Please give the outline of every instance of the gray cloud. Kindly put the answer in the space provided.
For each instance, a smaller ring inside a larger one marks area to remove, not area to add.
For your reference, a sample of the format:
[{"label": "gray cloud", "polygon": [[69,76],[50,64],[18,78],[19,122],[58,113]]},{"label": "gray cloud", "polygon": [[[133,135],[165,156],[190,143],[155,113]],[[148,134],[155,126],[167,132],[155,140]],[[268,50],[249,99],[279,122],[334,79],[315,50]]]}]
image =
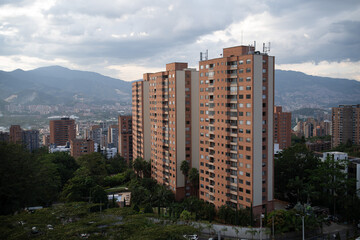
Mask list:
[{"label": "gray cloud", "polygon": [[[165,63],[178,60],[187,61],[192,65],[197,65],[199,52],[209,48],[211,57],[217,57],[223,47],[241,44],[240,32],[244,32],[244,45],[257,40],[259,49],[262,42],[272,41],[272,54],[276,55],[278,63],[297,63],[309,61],[341,61],[345,59],[352,61],[360,61],[360,36],[357,31],[360,27],[360,2],[351,0],[342,2],[323,0],[313,1],[281,0],[235,1],[170,1],[166,0],[154,1],[137,0],[131,1],[103,1],[79,0],[75,1],[57,0],[52,6],[27,12],[23,10],[33,6],[33,1],[0,1],[0,3],[0,56],[20,55],[49,59],[61,58],[80,66],[92,65],[100,67],[130,63],[141,63],[150,67],[163,67]],[[11,15],[5,15],[1,12],[9,9],[15,12]]]}]

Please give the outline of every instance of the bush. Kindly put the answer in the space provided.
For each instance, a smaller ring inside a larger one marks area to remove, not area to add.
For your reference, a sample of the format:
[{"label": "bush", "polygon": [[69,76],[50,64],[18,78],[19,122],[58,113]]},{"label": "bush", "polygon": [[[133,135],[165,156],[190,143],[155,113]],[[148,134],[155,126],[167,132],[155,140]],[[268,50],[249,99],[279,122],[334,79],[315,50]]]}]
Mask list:
[{"label": "bush", "polygon": [[139,205],[134,205],[133,210],[138,213],[140,210],[138,206]]},{"label": "bush", "polygon": [[153,213],[153,210],[150,204],[148,204],[145,206],[144,213]]}]

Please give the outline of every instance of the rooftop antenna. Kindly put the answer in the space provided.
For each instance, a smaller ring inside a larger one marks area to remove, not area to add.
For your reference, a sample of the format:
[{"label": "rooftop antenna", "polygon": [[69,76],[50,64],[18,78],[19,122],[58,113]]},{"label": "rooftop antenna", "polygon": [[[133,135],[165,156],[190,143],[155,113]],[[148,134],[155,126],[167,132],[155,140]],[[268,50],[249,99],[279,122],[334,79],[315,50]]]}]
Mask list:
[{"label": "rooftop antenna", "polygon": [[200,52],[200,61],[203,61],[208,60],[208,50],[205,51],[207,52]]},{"label": "rooftop antenna", "polygon": [[241,45],[243,45],[243,29],[241,32]]},{"label": "rooftop antenna", "polygon": [[270,42],[268,42],[268,46],[267,47],[265,43],[263,43],[263,52],[266,53],[270,52]]}]

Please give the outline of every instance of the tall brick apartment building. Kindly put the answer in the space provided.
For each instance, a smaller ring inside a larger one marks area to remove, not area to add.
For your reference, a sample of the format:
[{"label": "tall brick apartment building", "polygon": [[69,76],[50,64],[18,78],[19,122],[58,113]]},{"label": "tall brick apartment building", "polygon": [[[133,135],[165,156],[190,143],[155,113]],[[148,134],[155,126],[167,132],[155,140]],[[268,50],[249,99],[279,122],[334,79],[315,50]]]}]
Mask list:
[{"label": "tall brick apartment building", "polygon": [[185,186],[184,176],[180,169],[181,162],[185,160],[193,167],[198,168],[199,132],[199,97],[198,93],[199,85],[199,73],[194,69],[189,69],[187,63],[171,63],[166,65],[166,70],[161,72],[153,73],[145,73],[143,76],[143,81],[133,83],[132,87],[133,95],[133,146],[134,158],[141,157],[147,160],[151,160],[151,176],[159,183],[165,185],[174,192],[177,199],[181,199],[186,195],[190,195],[190,190],[189,186]]},{"label": "tall brick apartment building", "polygon": [[349,139],[353,144],[360,145],[360,104],[357,105],[340,105],[337,107],[332,108],[332,147],[335,147],[341,144],[346,144]]},{"label": "tall brick apartment building", "polygon": [[68,142],[71,140],[76,138],[76,134],[75,121],[74,119],[66,118],[62,118],[58,120],[50,120],[50,144],[55,144],[58,146],[64,146]]},{"label": "tall brick apartment building", "polygon": [[284,149],[291,146],[291,112],[283,112],[281,106],[275,106],[274,109],[274,144],[279,144],[279,149]]},{"label": "tall brick apartment building", "polygon": [[125,160],[128,163],[133,160],[133,144],[132,137],[133,139],[132,132],[132,116],[119,116],[118,119],[118,152]]},{"label": "tall brick apartment building", "polygon": [[238,208],[253,207],[255,215],[272,208],[273,192],[273,139],[274,85],[274,57],[258,52],[251,46],[238,46],[223,49],[222,57],[199,62],[200,82],[199,90],[200,112],[200,147],[199,157],[200,165],[200,198],[218,207],[226,204]]}]

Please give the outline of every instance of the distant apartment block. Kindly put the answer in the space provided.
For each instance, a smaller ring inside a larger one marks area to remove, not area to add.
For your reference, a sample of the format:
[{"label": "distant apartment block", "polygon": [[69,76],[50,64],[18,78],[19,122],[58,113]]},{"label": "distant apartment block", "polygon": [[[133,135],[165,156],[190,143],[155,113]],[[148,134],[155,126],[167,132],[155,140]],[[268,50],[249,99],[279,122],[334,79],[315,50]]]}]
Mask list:
[{"label": "distant apartment block", "polygon": [[62,118],[58,120],[50,120],[50,144],[54,144],[58,146],[62,146],[66,145],[66,143],[76,138],[76,134],[75,121],[74,119],[66,118]]},{"label": "distant apartment block", "polygon": [[107,134],[107,138],[108,146],[111,145],[111,147],[114,147],[118,149],[119,137],[119,126],[117,125],[109,125]]},{"label": "distant apartment block", "polygon": [[22,130],[20,126],[21,125],[11,125],[10,129],[10,133],[9,138],[10,136],[10,141],[11,143],[20,144],[22,143]]},{"label": "distant apartment block", "polygon": [[151,176],[159,183],[165,185],[175,193],[176,199],[181,199],[186,195],[190,195],[191,190],[189,184],[185,182],[184,176],[180,169],[181,161],[187,161],[190,167],[198,168],[199,164],[198,160],[199,140],[198,130],[199,128],[199,95],[198,91],[199,81],[199,75],[197,70],[188,68],[188,63],[176,63],[167,64],[165,71],[154,73],[145,73],[143,76],[143,81],[133,83],[133,146],[134,158],[141,157],[147,160],[151,159]]},{"label": "distant apartment block", "polygon": [[273,208],[273,152],[274,142],[273,138],[274,126],[274,57],[268,55],[255,50],[254,46],[238,46],[223,49],[223,53],[221,57],[213,59],[200,61],[200,84],[199,88],[200,108],[200,151],[199,155],[200,165],[200,198],[219,207],[225,204],[234,208],[253,208],[255,215]]},{"label": "distant apartment block", "polygon": [[91,140],[92,140],[100,146],[104,145],[101,143],[103,142],[102,137],[102,129],[100,125],[95,125],[91,126],[89,134]]},{"label": "distant apartment block", "polygon": [[122,116],[118,116],[118,152],[124,159],[127,163],[131,162],[133,159],[133,144],[132,137],[133,139],[132,132],[132,116],[124,116],[120,115]]},{"label": "distant apartment block", "polygon": [[39,138],[39,131],[37,130],[25,130],[23,131],[22,132],[22,143],[26,149],[32,152],[40,147]]},{"label": "distant apartment block", "polygon": [[356,105],[341,105],[337,107],[332,108],[332,147],[335,147],[341,144],[346,144],[349,140],[356,145],[360,145],[360,104]]},{"label": "distant apartment block", "polygon": [[9,142],[9,132],[4,132],[0,131],[0,142]]},{"label": "distant apartment block", "polygon": [[89,139],[74,139],[70,140],[70,155],[74,157],[75,158],[77,158],[81,156],[86,154],[93,153],[94,151],[94,141]]},{"label": "distant apartment block", "polygon": [[18,144],[22,144],[24,148],[31,152],[32,152],[40,147],[39,140],[39,131],[37,130],[25,130],[21,129],[20,125],[11,125],[10,129],[10,133],[6,134],[4,134],[4,141],[8,135],[8,141],[12,143]]},{"label": "distant apartment block", "polygon": [[291,146],[291,113],[289,112],[283,112],[281,106],[275,106],[274,109],[274,144],[279,144],[279,149],[283,149],[287,148]]},{"label": "distant apartment block", "polygon": [[42,138],[42,145],[48,147],[49,147],[50,143],[50,135],[48,134],[44,134]]}]

